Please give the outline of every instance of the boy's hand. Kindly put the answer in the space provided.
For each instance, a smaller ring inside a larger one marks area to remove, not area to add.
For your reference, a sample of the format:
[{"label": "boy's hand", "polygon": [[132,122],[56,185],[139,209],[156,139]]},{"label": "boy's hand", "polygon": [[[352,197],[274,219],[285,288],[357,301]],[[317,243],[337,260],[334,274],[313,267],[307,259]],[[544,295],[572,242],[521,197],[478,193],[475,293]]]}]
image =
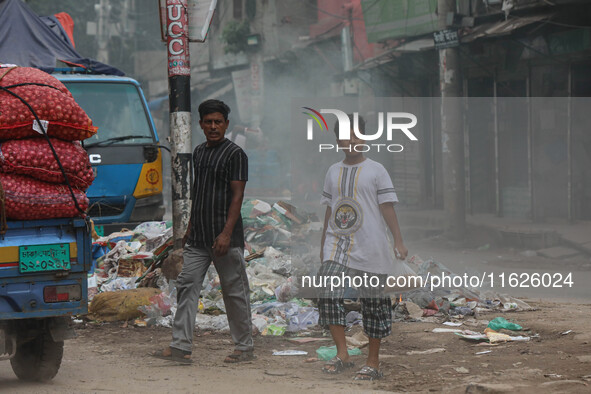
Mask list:
[{"label": "boy's hand", "polygon": [[397,259],[402,260],[406,260],[408,253],[408,249],[403,245],[405,244],[399,243],[401,244],[395,246],[394,249],[395,255]]}]

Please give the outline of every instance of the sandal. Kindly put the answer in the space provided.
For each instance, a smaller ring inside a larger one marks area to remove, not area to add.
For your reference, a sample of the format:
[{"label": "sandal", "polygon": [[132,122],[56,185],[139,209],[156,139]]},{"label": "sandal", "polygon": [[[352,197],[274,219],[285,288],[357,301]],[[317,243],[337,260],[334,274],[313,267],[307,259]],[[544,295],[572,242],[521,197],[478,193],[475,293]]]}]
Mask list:
[{"label": "sandal", "polygon": [[337,355],[331,359],[327,361],[322,369],[323,372],[329,374],[339,374],[343,372],[347,369],[354,367],[354,362],[343,362]]},{"label": "sandal", "polygon": [[150,353],[150,356],[160,359],[177,362],[183,364],[192,364],[192,359],[185,356],[189,355],[190,357],[191,353],[190,352],[182,351],[182,350],[170,347],[171,355],[163,355],[164,350],[157,350]]},{"label": "sandal", "polygon": [[251,349],[250,351],[240,351],[240,353],[233,353],[227,356],[225,360],[223,361],[226,363],[236,363],[255,360],[257,358],[256,357]]},{"label": "sandal", "polygon": [[354,380],[358,380],[369,381],[377,380],[383,377],[383,373],[377,369],[366,365],[366,366],[362,367],[357,373],[354,379]]}]

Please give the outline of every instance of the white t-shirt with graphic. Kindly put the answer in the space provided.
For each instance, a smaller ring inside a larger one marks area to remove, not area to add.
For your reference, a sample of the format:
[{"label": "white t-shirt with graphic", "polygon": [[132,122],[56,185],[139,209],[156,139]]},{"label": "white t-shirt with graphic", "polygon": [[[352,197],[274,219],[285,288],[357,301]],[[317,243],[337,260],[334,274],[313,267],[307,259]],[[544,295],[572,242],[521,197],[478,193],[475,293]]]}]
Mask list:
[{"label": "white t-shirt with graphic", "polygon": [[383,165],[367,158],[363,162],[353,165],[349,165],[339,162],[332,165],[326,175],[321,202],[331,208],[331,215],[328,226],[323,251],[324,260],[331,260],[348,267],[372,273],[385,274],[390,272],[393,259],[393,253],[387,233],[389,231],[379,208],[379,204],[398,201],[390,176]]}]

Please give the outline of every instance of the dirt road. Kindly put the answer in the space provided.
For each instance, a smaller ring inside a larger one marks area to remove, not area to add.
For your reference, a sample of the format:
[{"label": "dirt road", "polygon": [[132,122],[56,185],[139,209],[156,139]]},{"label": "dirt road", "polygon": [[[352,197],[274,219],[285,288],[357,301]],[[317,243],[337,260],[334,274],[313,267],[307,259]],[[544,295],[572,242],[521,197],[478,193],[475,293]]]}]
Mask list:
[{"label": "dirt road", "polygon": [[[257,361],[236,365],[223,364],[222,360],[232,349],[231,337],[226,333],[197,332],[195,340],[194,365],[182,366],[149,357],[148,352],[167,344],[170,339],[170,328],[123,326],[123,323],[100,324],[86,323],[76,325],[78,338],[66,342],[62,366],[54,381],[44,384],[18,382],[7,361],[0,362],[0,391],[19,393],[81,393],[119,392],[190,393],[199,392],[226,393],[231,392],[252,393],[317,392],[329,393],[378,391],[476,393],[481,392],[532,393],[561,392],[572,393],[591,392],[591,297],[587,279],[591,280],[591,270],[588,257],[557,261],[536,257],[526,258],[519,250],[501,249],[476,250],[451,248],[432,240],[408,245],[411,252],[427,259],[433,256],[457,273],[488,270],[515,272],[542,272],[571,271],[575,273],[576,289],[560,292],[555,289],[515,289],[507,292],[515,296],[527,295],[535,311],[485,314],[475,319],[467,319],[461,328],[482,332],[486,326],[485,321],[501,315],[529,329],[524,335],[540,335],[529,342],[516,342],[492,346],[477,346],[450,333],[431,333],[435,327],[446,327],[439,322],[394,322],[392,336],[386,340],[381,351],[384,379],[377,382],[353,382],[354,370],[338,376],[322,375],[320,361],[306,362],[324,342],[293,344],[284,337],[255,337]],[[272,356],[272,350],[305,349],[309,356]],[[407,352],[435,349],[446,349],[440,353],[407,355]],[[356,367],[363,366],[364,356],[355,356]],[[312,336],[322,337],[322,331],[317,329]],[[485,354],[475,354],[491,350]]]}]

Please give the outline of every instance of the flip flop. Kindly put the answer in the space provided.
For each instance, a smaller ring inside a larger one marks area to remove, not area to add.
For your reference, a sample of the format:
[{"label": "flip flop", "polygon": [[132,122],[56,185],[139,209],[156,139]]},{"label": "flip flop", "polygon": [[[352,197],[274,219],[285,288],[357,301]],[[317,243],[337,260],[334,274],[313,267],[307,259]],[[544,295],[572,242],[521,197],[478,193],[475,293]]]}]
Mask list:
[{"label": "flip flop", "polygon": [[228,355],[224,361],[226,363],[236,363],[255,360],[257,358],[256,357],[251,349],[250,351],[242,351],[239,354],[235,353]]},{"label": "flip flop", "polygon": [[163,350],[157,350],[150,353],[150,356],[160,359],[170,361],[176,362],[188,365],[193,363],[192,359],[183,357],[192,353],[182,351],[174,348],[170,348],[172,354],[168,356],[163,355]]},{"label": "flip flop", "polygon": [[[327,361],[322,369],[323,372],[327,374],[339,374],[343,372],[347,369],[354,367],[354,362],[343,362],[337,355],[331,359]],[[327,368],[329,367],[335,367],[333,368]]]},{"label": "flip flop", "polygon": [[354,380],[358,380],[369,381],[378,380],[383,377],[383,373],[377,369],[366,365],[360,369],[357,373],[354,379]]}]

